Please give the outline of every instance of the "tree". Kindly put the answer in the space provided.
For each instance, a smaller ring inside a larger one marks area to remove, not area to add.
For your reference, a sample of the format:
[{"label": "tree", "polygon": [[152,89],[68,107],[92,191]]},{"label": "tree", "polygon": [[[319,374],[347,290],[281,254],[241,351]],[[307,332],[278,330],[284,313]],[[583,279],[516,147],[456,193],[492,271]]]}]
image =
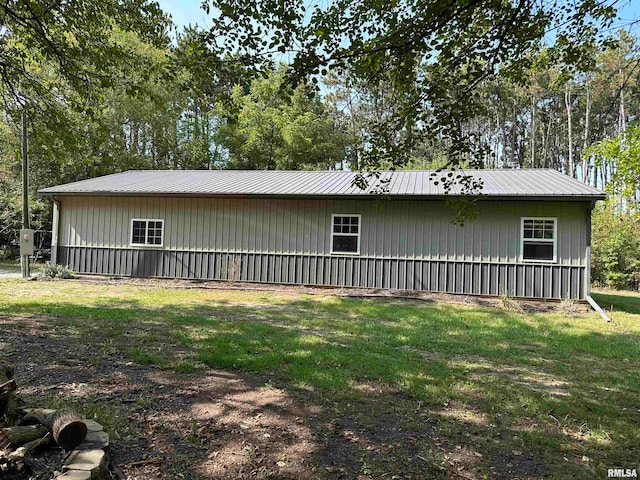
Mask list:
[{"label": "tree", "polygon": [[50,223],[50,204],[37,201],[34,191],[43,186],[71,181],[130,168],[149,168],[166,166],[177,142],[171,140],[173,128],[181,114],[174,107],[183,97],[181,83],[185,79],[173,62],[165,29],[167,24],[164,16],[155,3],[132,1],[83,2],[79,1],[44,2],[26,1],[1,2],[0,17],[4,23],[0,31],[0,129],[3,137],[12,141],[0,146],[0,215],[3,227],[14,226],[15,206],[20,204],[19,147],[3,148],[15,143],[19,127],[15,119],[25,107],[29,112],[29,144],[31,163],[32,225]]},{"label": "tree", "polygon": [[[181,150],[186,147],[180,143],[177,127],[188,99],[185,90],[189,75],[175,66],[170,49],[155,47],[142,40],[136,33],[113,29],[110,42],[128,50],[131,63],[122,63],[115,72],[112,83],[104,86],[86,98],[62,81],[57,84],[58,95],[62,101],[46,110],[35,108],[31,109],[30,136],[30,154],[34,189],[57,182],[67,182],[137,168],[178,168],[182,161]],[[39,75],[45,77],[55,75],[55,66],[44,62]],[[47,114],[56,116],[47,119]]]},{"label": "tree", "polygon": [[463,128],[465,121],[478,115],[481,105],[477,87],[487,79],[503,76],[519,82],[526,80],[525,73],[547,32],[553,30],[555,42],[549,49],[549,57],[555,64],[584,65],[590,61],[584,46],[593,44],[599,25],[608,23],[614,16],[613,2],[577,1],[574,5],[542,2],[473,0],[462,2],[447,0],[411,0],[403,2],[382,2],[378,0],[343,0],[329,3],[285,2],[274,0],[214,0],[206,4],[214,14],[210,43],[221,51],[237,51],[247,65],[260,65],[276,54],[293,54],[292,67],[298,78],[343,69],[371,85],[389,83],[396,106],[395,113],[374,126],[365,154],[376,164],[390,162],[397,165],[406,162],[412,146],[424,138],[448,138],[448,157],[452,166],[466,160],[476,161],[483,156],[484,145]]},{"label": "tree", "polygon": [[[57,100],[57,86],[61,82],[82,95],[86,96],[118,80],[113,75],[120,65],[133,59],[126,45],[118,44],[114,39],[112,33],[115,27],[127,31],[134,30],[147,42],[160,46],[166,46],[168,40],[164,33],[167,26],[167,20],[156,2],[144,0],[102,0],[98,2],[85,0],[65,0],[53,2],[42,0],[10,0],[0,2],[0,88],[5,112],[16,102],[51,103]],[[52,79],[38,74],[43,65],[49,65],[56,74]]]},{"label": "tree", "polygon": [[597,166],[607,162],[611,167],[611,179],[607,189],[612,199],[617,200],[622,210],[640,214],[640,125],[634,124],[616,136],[604,139],[588,149],[588,154],[595,157]]},{"label": "tree", "polygon": [[[0,130],[9,130],[14,137],[22,110],[28,109],[30,121],[29,128],[32,175],[32,192],[43,184],[61,179],[75,180],[85,172],[101,171],[86,146],[93,141],[104,125],[102,121],[108,108],[104,89],[117,86],[132,95],[139,90],[140,82],[124,83],[121,73],[124,69],[148,71],[139,61],[139,55],[123,38],[122,32],[136,31],[137,38],[158,48],[170,45],[166,32],[168,20],[156,2],[144,0],[106,0],[102,1],[76,0],[7,0],[0,3]],[[1,155],[0,169],[9,173],[0,180],[3,225],[8,225],[18,198],[17,159],[20,151],[14,148],[10,155]],[[46,219],[46,205],[32,200],[32,215]]]},{"label": "tree", "polygon": [[618,289],[632,288],[640,292],[640,216],[616,211],[613,201],[597,206],[593,213],[592,242],[592,279],[596,283]]},{"label": "tree", "polygon": [[220,127],[215,139],[228,150],[228,167],[247,169],[332,169],[343,160],[346,141],[345,134],[339,131],[324,105],[304,84],[294,88],[283,85],[286,70],[282,67],[269,74],[267,78],[253,80],[247,94],[239,84],[233,89],[230,107],[220,105],[219,114],[226,120]]}]

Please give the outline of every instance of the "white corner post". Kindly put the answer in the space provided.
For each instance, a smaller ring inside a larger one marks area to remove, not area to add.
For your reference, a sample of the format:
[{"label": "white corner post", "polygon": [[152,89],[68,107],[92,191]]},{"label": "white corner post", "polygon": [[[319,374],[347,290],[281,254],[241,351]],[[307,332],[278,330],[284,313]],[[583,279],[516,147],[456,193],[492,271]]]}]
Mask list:
[{"label": "white corner post", "polygon": [[60,202],[53,197],[53,211],[52,226],[51,249],[51,256],[50,263],[53,265],[57,264],[57,256],[58,234],[59,227],[60,209]]}]

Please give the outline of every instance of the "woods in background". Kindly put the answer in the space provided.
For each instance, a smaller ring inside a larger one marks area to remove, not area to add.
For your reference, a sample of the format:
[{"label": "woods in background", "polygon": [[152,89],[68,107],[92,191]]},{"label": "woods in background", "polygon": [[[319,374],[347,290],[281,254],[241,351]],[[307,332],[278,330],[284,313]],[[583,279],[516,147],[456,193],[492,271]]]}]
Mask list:
[{"label": "woods in background", "polygon": [[[23,108],[28,110],[33,222],[37,228],[49,229],[49,206],[34,194],[38,188],[131,169],[331,169],[454,168],[553,168],[608,192],[608,203],[594,216],[594,259],[595,280],[615,286],[639,286],[639,280],[640,127],[636,124],[640,110],[640,44],[633,34],[622,29],[604,42],[584,42],[580,51],[568,49],[561,54],[534,41],[543,25],[528,16],[510,33],[505,22],[503,36],[513,42],[509,54],[486,60],[495,67],[503,61],[506,75],[487,74],[472,62],[461,65],[447,48],[477,48],[448,37],[432,48],[442,48],[453,57],[437,56],[439,62],[396,62],[394,55],[412,55],[385,43],[388,56],[364,55],[366,40],[357,48],[358,61],[327,62],[327,70],[320,69],[319,58],[308,56],[309,65],[294,57],[291,70],[285,56],[260,63],[259,68],[238,50],[216,48],[214,31],[191,26],[176,34],[169,18],[152,2],[107,0],[83,9],[86,2],[74,0],[73,7],[50,13],[33,8],[38,2],[12,1],[0,5],[0,246],[13,241],[20,224],[20,176],[19,117]],[[317,18],[320,26],[306,37],[314,45],[342,49],[341,43],[330,43],[330,17]],[[597,236],[600,229],[614,228],[626,246],[616,244],[613,237]],[[497,33],[483,28],[474,33],[489,42]],[[417,100],[415,113],[409,116],[406,106]],[[509,18],[510,11],[494,12],[497,18]],[[626,252],[623,259],[613,259],[613,251]],[[473,84],[462,93],[460,79]],[[442,69],[454,64],[457,77]],[[452,13],[462,22],[468,13]],[[594,13],[609,18],[609,10]],[[274,51],[286,50],[274,41]],[[418,91],[416,86],[428,86],[432,90]],[[398,82],[404,73],[409,83]],[[416,52],[427,47],[415,43]],[[573,54],[576,65],[567,64]]]}]

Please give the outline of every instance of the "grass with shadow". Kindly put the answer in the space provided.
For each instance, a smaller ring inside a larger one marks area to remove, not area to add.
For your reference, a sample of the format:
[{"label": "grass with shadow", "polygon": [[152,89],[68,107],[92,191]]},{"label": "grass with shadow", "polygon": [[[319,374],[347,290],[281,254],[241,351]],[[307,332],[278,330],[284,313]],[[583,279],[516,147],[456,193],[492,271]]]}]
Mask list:
[{"label": "grass with shadow", "polygon": [[[0,260],[0,272],[5,273],[13,273],[17,274],[21,272],[21,264],[19,259],[15,260]],[[44,262],[40,261],[35,264],[31,263],[31,276],[35,276],[40,272]]]},{"label": "grass with shadow", "polygon": [[[482,477],[585,478],[604,476],[607,468],[633,465],[640,457],[640,377],[640,297],[634,295],[593,294],[601,303],[614,305],[614,323],[606,324],[594,313],[566,317],[559,313],[516,313],[485,307],[391,299],[365,299],[227,290],[178,290],[137,286],[87,285],[71,281],[26,283],[6,280],[0,283],[0,316],[41,316],[61,334],[78,335],[112,347],[139,363],[153,363],[182,373],[210,367],[254,372],[274,377],[284,387],[351,411],[363,424],[374,424],[396,398],[401,405],[416,405],[416,410],[400,412],[399,421],[410,436],[428,420],[438,425],[436,438],[419,437],[414,444],[419,458],[428,458],[443,472],[459,452],[469,452],[468,468]],[[384,460],[367,456],[366,468],[375,473],[384,471]]]},{"label": "grass with shadow", "polygon": [[20,272],[21,268],[20,261],[18,260],[0,260],[0,270],[2,270],[8,272]]},{"label": "grass with shadow", "polygon": [[621,312],[631,314],[640,315],[640,293],[636,292],[598,289],[598,290],[593,291],[592,296],[600,305],[613,315],[617,312]]}]

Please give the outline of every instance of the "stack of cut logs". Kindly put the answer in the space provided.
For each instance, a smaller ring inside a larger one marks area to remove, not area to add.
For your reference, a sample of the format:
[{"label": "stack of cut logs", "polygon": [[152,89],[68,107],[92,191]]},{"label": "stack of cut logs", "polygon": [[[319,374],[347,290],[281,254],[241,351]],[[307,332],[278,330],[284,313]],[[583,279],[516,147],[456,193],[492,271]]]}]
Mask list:
[{"label": "stack of cut logs", "polygon": [[72,411],[51,411],[35,409],[21,409],[15,392],[17,387],[13,375],[13,368],[0,363],[0,478],[6,472],[23,470],[26,457],[47,446],[56,444],[66,450],[71,450],[83,441],[87,433],[87,427],[78,414]]}]

